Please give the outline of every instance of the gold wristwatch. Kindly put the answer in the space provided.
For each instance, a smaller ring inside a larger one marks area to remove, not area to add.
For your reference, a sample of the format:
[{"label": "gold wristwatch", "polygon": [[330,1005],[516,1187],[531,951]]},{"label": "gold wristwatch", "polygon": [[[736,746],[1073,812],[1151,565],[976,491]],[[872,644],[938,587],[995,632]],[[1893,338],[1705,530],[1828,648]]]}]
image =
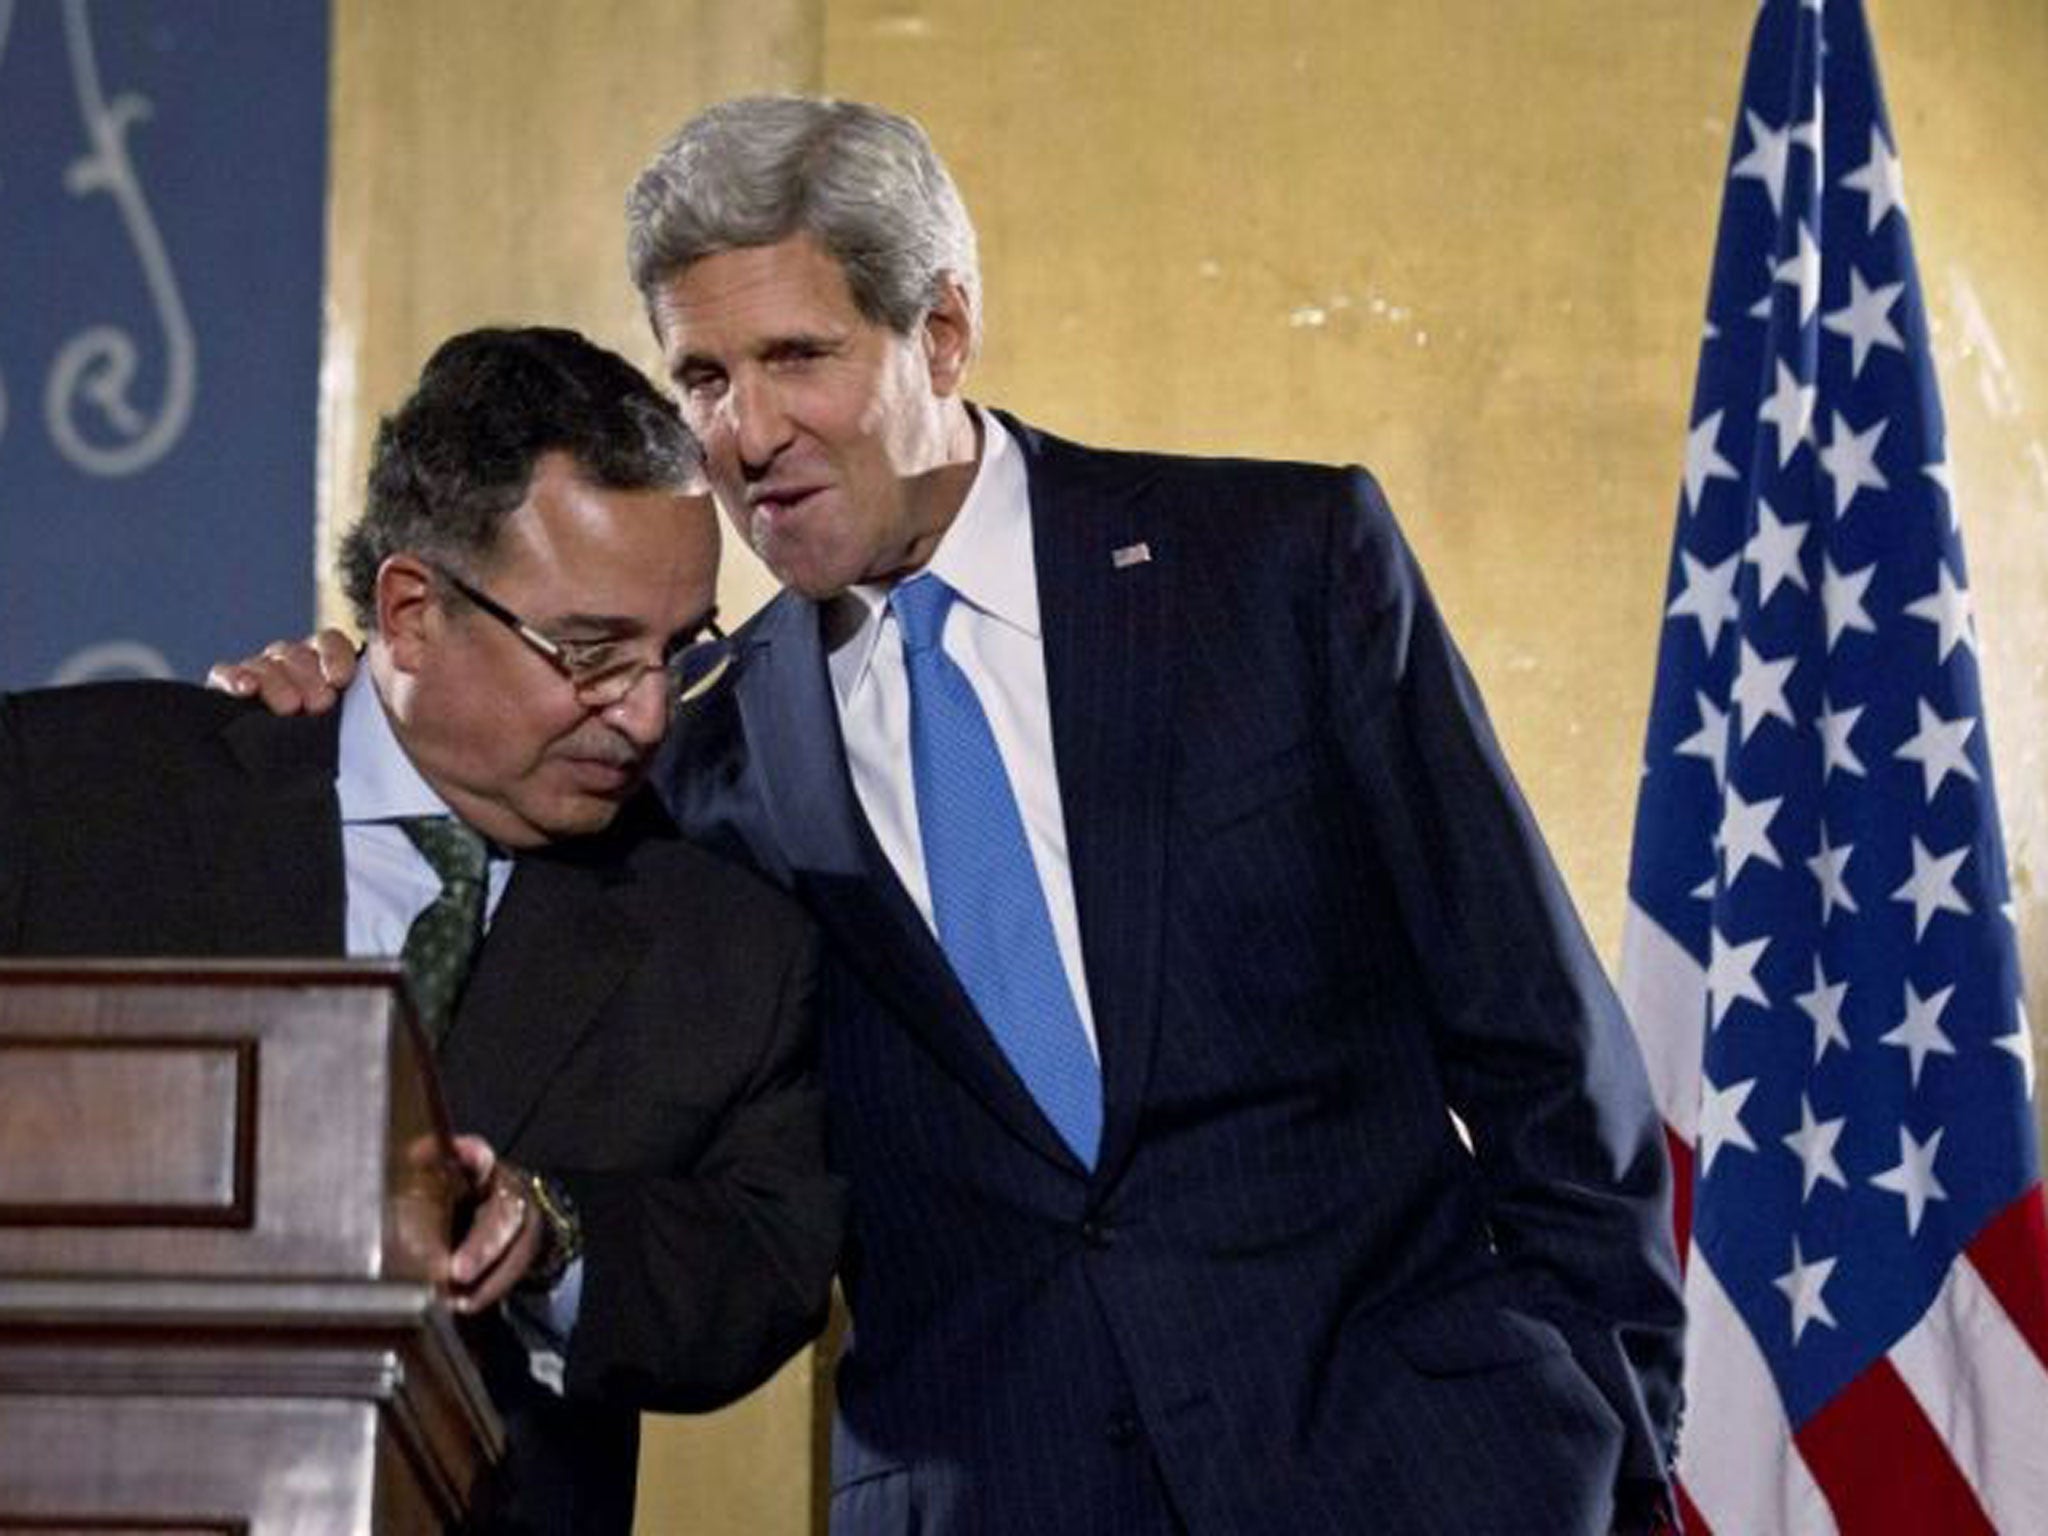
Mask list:
[{"label": "gold wristwatch", "polygon": [[544,1228],[541,1252],[519,1284],[525,1288],[544,1291],[552,1289],[583,1252],[583,1235],[580,1220],[573,1200],[561,1184],[536,1171],[522,1169],[521,1174],[529,1197],[540,1215]]}]

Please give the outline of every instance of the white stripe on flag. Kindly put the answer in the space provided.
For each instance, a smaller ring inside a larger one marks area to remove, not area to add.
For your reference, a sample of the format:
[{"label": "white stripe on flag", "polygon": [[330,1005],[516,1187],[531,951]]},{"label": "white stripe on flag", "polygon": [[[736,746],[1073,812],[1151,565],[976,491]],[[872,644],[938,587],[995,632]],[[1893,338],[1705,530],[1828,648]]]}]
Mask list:
[{"label": "white stripe on flag", "polygon": [[1834,1536],[1837,1527],[1830,1507],[1794,1445],[1776,1386],[1749,1330],[1719,1282],[1706,1255],[1693,1246],[1685,1273],[1688,1326],[1685,1378],[1686,1419],[1680,1447],[1679,1475],[1688,1494],[1716,1536]]},{"label": "white stripe on flag", "polygon": [[1707,996],[1705,969],[1648,914],[1631,899],[1625,913],[1618,990],[1638,1038],[1658,1106],[1668,1126],[1685,1145],[1696,1144]]},{"label": "white stripe on flag", "polygon": [[1921,1321],[1891,1349],[1890,1359],[2000,1532],[2048,1532],[2048,1461],[2041,1452],[2042,1427],[2048,1424],[2048,1373],[1971,1262],[1964,1258],[1951,1266],[1945,1283]]}]

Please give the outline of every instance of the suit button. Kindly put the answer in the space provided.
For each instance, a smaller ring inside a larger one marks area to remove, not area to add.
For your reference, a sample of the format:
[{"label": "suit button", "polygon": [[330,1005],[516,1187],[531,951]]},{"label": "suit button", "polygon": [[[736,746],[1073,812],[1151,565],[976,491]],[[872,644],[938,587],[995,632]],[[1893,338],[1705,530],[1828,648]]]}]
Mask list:
[{"label": "suit button", "polygon": [[1090,1217],[1083,1220],[1080,1229],[1081,1238],[1088,1247],[1099,1250],[1109,1248],[1113,1240],[1113,1229],[1109,1224],[1097,1218]]},{"label": "suit button", "polygon": [[1136,1442],[1140,1433],[1140,1424],[1135,1415],[1128,1411],[1119,1410],[1111,1414],[1106,1423],[1105,1432],[1108,1443],[1117,1447],[1128,1447]]}]

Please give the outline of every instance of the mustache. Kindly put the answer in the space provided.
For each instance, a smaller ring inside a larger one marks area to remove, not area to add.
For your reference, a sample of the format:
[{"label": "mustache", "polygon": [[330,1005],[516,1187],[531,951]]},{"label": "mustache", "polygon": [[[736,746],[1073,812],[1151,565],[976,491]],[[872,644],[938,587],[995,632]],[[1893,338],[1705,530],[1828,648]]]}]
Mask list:
[{"label": "mustache", "polygon": [[561,747],[562,754],[573,758],[601,763],[607,766],[623,769],[640,769],[651,760],[652,752],[644,750],[609,727],[592,720],[566,740]]}]

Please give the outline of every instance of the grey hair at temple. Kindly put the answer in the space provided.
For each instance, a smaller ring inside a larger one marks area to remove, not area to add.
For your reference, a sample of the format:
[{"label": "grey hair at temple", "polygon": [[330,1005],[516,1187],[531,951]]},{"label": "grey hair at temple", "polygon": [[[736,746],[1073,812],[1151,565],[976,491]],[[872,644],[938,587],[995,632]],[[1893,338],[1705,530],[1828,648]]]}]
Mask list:
[{"label": "grey hair at temple", "polygon": [[769,245],[807,233],[841,264],[857,309],[869,320],[907,336],[931,309],[948,274],[963,288],[975,340],[981,332],[977,237],[957,189],[922,128],[907,117],[858,103],[790,96],[762,96],[719,103],[687,122],[638,178],[627,200],[629,272],[650,308],[656,289],[698,260],[725,250]]}]

